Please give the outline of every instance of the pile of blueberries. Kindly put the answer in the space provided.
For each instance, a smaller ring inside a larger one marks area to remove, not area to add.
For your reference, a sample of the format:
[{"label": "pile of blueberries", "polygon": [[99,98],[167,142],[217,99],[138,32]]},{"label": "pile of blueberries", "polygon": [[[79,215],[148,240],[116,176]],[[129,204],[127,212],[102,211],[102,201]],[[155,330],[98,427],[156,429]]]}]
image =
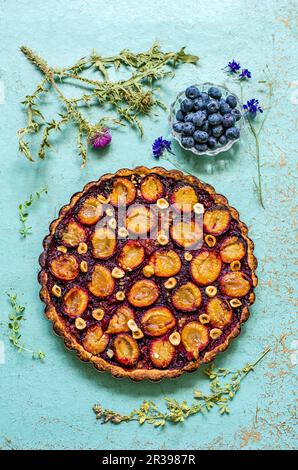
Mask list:
[{"label": "pile of blueberries", "polygon": [[237,107],[237,101],[234,95],[229,95],[224,99],[221,91],[218,87],[212,86],[208,89],[208,92],[200,92],[196,86],[190,86],[185,91],[186,98],[181,103],[180,108],[176,114],[177,121],[173,125],[173,130],[181,135],[181,143],[184,148],[190,149],[194,147],[199,152],[204,152],[208,149],[214,149],[219,146],[225,146],[229,140],[234,140],[240,138],[240,129],[234,125],[241,118],[241,114]]}]

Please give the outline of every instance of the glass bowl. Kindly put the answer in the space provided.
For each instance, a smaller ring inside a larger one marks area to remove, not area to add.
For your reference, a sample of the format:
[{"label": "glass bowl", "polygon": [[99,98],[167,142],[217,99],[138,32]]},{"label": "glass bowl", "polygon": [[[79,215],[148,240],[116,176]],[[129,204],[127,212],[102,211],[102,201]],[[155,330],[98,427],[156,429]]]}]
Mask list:
[{"label": "glass bowl", "polygon": [[207,92],[210,87],[213,86],[219,88],[222,92],[222,97],[225,98],[229,95],[235,96],[237,103],[237,107],[241,114],[241,118],[236,122],[235,127],[238,127],[240,130],[240,138],[232,140],[228,140],[227,145],[219,146],[214,149],[209,149],[203,152],[200,152],[193,147],[191,148],[186,148],[182,145],[181,140],[181,134],[174,131],[173,128],[173,124],[177,121],[176,117],[176,113],[180,107],[181,102],[186,98],[185,92],[180,92],[177,96],[174,102],[172,103],[170,108],[169,123],[171,129],[171,133],[175,139],[183,149],[191,152],[196,155],[200,156],[204,155],[213,156],[217,155],[230,149],[234,144],[240,140],[242,131],[244,130],[244,115],[240,101],[238,97],[226,87],[223,85],[218,85],[206,82],[201,84],[194,84],[200,91]]}]

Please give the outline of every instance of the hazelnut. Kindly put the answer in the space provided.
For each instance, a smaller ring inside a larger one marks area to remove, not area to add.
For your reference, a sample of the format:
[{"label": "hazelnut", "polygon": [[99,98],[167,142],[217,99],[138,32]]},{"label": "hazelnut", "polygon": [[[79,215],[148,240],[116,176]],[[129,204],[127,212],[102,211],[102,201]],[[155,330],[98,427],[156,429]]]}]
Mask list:
[{"label": "hazelnut", "polygon": [[115,267],[114,267],[112,271],[112,276],[115,278],[119,279],[124,277],[125,276],[125,272],[121,268]]},{"label": "hazelnut", "polygon": [[75,325],[78,330],[82,330],[86,328],[86,321],[84,319],[80,318],[76,318],[75,321]]},{"label": "hazelnut", "polygon": [[214,247],[216,243],[216,238],[212,235],[206,235],[205,237],[205,241],[208,246],[210,247]]},{"label": "hazelnut", "polygon": [[209,323],[210,319],[209,315],[205,314],[201,314],[199,317],[199,321],[203,324],[205,324]]},{"label": "hazelnut", "polygon": [[141,329],[138,328],[137,330],[132,332],[132,337],[135,339],[140,339],[144,337],[144,335]]},{"label": "hazelnut", "polygon": [[193,257],[191,253],[189,252],[185,252],[184,255],[184,259],[187,261],[191,261]]},{"label": "hazelnut", "polygon": [[165,288],[168,289],[172,289],[177,285],[177,281],[176,278],[172,277],[170,277],[164,284]]},{"label": "hazelnut", "polygon": [[117,225],[117,222],[115,218],[111,218],[110,220],[109,218],[108,224],[110,228],[115,229]]},{"label": "hazelnut", "polygon": [[116,294],[116,299],[119,301],[121,301],[125,299],[125,293],[122,291],[118,291]]},{"label": "hazelnut", "polygon": [[80,242],[78,246],[77,251],[79,254],[83,254],[87,253],[88,249],[88,247],[86,243],[84,242]]},{"label": "hazelnut", "polygon": [[169,240],[167,236],[164,234],[159,234],[157,238],[157,242],[161,245],[165,245],[168,244]]},{"label": "hazelnut", "polygon": [[169,207],[169,203],[165,198],[161,198],[157,200],[156,204],[158,208],[164,210],[162,209],[167,209]]},{"label": "hazelnut", "polygon": [[204,208],[203,204],[199,203],[195,203],[197,204],[194,204],[193,209],[195,213],[195,214],[199,215],[204,213]]},{"label": "hazelnut", "polygon": [[236,308],[242,305],[242,303],[239,299],[235,298],[233,300],[232,298],[229,302],[231,306],[231,307]]},{"label": "hazelnut", "polygon": [[207,296],[211,298],[216,296],[217,292],[217,288],[214,286],[207,286],[205,290],[205,292],[207,295]]},{"label": "hazelnut", "polygon": [[146,265],[143,269],[143,273],[145,277],[152,277],[150,276],[154,275],[154,267],[151,265]]},{"label": "hazelnut", "polygon": [[220,335],[221,337],[222,332],[221,330],[217,328],[214,328],[210,330],[210,337],[213,339],[217,339]]},{"label": "hazelnut", "polygon": [[61,297],[62,291],[61,292],[61,287],[59,287],[59,286],[55,284],[52,288],[52,293],[57,297]]},{"label": "hazelnut", "polygon": [[139,329],[137,325],[133,319],[129,319],[127,322],[127,325],[129,329],[133,332],[137,331]]},{"label": "hazelnut", "polygon": [[94,319],[99,321],[103,319],[105,313],[104,309],[100,308],[97,308],[92,311],[92,316]]},{"label": "hazelnut", "polygon": [[169,337],[169,341],[172,345],[177,346],[180,344],[181,340],[181,336],[179,332],[173,332]]},{"label": "hazelnut", "polygon": [[62,246],[59,246],[58,245],[57,250],[63,253],[67,253],[67,248],[65,246],[61,245]]},{"label": "hazelnut", "polygon": [[128,236],[128,232],[126,228],[124,227],[120,227],[118,231],[118,236],[122,238],[124,238]]},{"label": "hazelnut", "polygon": [[232,271],[239,271],[241,268],[241,264],[239,260],[236,260],[230,263],[230,267]]},{"label": "hazelnut", "polygon": [[85,273],[88,271],[88,265],[86,261],[82,261],[80,264],[80,270]]}]

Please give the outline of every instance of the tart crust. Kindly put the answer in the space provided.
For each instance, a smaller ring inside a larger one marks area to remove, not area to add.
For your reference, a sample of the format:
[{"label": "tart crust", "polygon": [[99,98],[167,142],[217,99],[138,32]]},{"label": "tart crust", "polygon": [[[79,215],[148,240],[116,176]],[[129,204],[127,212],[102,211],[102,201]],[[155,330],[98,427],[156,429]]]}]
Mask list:
[{"label": "tart crust", "polygon": [[41,269],[38,275],[38,280],[41,285],[40,298],[46,305],[45,314],[53,323],[53,328],[57,335],[63,337],[66,348],[75,350],[80,360],[92,363],[98,371],[109,371],[114,377],[128,377],[134,381],[139,381],[146,379],[153,381],[158,381],[164,378],[174,378],[179,376],[184,372],[193,372],[202,364],[212,361],[218,353],[225,351],[228,347],[232,339],[238,336],[242,325],[249,317],[249,310],[246,305],[241,307],[239,321],[229,332],[224,341],[210,351],[206,352],[196,360],[190,360],[183,368],[153,369],[138,368],[132,369],[126,369],[120,366],[112,364],[101,357],[93,355],[80,344],[60,316],[55,306],[48,288],[48,271],[46,267],[47,252],[59,223],[89,189],[97,186],[104,181],[119,177],[127,177],[133,175],[141,177],[151,174],[173,179],[180,182],[191,184],[207,192],[212,198],[215,203],[228,208],[233,219],[237,221],[242,236],[247,244],[247,262],[251,271],[252,289],[249,294],[248,305],[254,304],[255,296],[253,290],[257,285],[258,280],[255,271],[257,267],[257,261],[253,253],[255,243],[247,236],[248,231],[247,227],[239,218],[239,214],[235,208],[231,207],[225,197],[216,193],[214,188],[191,175],[187,175],[178,170],[167,170],[161,167],[148,168],[141,166],[132,169],[121,169],[114,174],[110,173],[105,174],[99,180],[86,184],[82,191],[73,195],[69,203],[61,208],[58,218],[51,223],[49,235],[43,241],[43,251],[39,258]]}]

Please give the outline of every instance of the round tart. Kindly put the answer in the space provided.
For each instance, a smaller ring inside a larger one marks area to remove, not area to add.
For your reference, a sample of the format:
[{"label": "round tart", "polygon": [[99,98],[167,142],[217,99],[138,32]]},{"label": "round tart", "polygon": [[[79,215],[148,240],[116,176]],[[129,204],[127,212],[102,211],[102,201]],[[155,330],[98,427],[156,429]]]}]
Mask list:
[{"label": "round tart", "polygon": [[40,258],[39,281],[42,287],[40,295],[46,306],[46,315],[53,323],[55,331],[63,337],[67,348],[76,350],[81,361],[91,361],[98,370],[111,372],[115,377],[128,377],[136,381],[145,379],[159,380],[165,377],[175,377],[195,370],[202,364],[212,361],[216,354],[225,350],[232,339],[238,335],[242,324],[249,316],[249,307],[254,301],[254,289],[258,283],[255,273],[257,262],[253,252],[253,242],[247,237],[247,227],[239,219],[238,212],[229,205],[225,197],[216,193],[212,187],[189,175],[160,168],[138,167],[132,170],[124,169],[114,174],[106,174],[97,181],[87,184],[82,192],[74,194],[69,204],[60,209],[59,217],[50,225],[50,234],[44,239],[44,250]]}]

